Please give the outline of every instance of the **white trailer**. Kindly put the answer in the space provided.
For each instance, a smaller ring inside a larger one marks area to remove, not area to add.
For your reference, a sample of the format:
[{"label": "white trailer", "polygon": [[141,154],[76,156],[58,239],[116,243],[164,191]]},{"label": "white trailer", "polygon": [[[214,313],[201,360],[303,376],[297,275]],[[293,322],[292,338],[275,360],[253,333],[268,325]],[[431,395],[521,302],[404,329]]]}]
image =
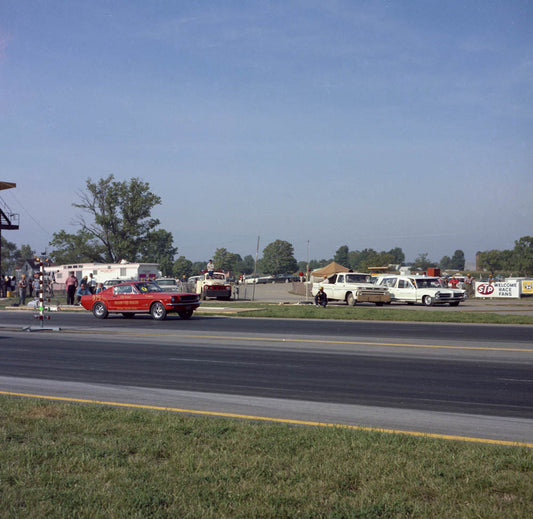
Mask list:
[{"label": "white trailer", "polygon": [[97,283],[103,283],[110,280],[155,280],[160,274],[157,263],[129,263],[124,261],[117,264],[109,264],[93,263],[62,265],[49,267],[45,268],[46,272],[54,278],[54,290],[60,290],[65,288],[65,282],[72,271],[79,281],[85,276],[92,274]]}]

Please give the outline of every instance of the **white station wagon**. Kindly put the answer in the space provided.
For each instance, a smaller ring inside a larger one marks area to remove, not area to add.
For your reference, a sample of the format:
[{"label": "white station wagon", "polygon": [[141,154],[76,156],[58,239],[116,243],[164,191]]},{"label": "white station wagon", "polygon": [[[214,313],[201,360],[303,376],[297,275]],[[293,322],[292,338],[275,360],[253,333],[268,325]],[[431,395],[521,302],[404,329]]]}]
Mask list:
[{"label": "white station wagon", "polygon": [[460,302],[465,300],[467,297],[465,290],[447,288],[443,286],[440,279],[436,277],[432,277],[416,275],[394,275],[387,274],[378,276],[375,284],[387,287],[391,295],[391,301],[396,302],[405,302],[409,304],[421,303],[427,306],[431,306],[435,304],[450,304],[450,306],[458,306]]}]

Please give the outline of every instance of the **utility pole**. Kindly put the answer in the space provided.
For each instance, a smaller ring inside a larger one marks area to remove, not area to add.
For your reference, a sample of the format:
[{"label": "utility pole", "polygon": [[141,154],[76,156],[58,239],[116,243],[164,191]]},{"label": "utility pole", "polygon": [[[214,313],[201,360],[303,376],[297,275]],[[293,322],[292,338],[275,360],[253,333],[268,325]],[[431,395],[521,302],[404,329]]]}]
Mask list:
[{"label": "utility pole", "polygon": [[252,301],[256,300],[255,299],[255,290],[257,282],[257,269],[258,255],[260,240],[260,236],[258,236],[257,242],[256,253],[254,269],[254,280],[253,284]]},{"label": "utility pole", "polygon": [[307,244],[307,259],[306,278],[306,299],[309,299],[309,274],[310,276],[309,267],[309,252],[310,242],[308,239]]}]

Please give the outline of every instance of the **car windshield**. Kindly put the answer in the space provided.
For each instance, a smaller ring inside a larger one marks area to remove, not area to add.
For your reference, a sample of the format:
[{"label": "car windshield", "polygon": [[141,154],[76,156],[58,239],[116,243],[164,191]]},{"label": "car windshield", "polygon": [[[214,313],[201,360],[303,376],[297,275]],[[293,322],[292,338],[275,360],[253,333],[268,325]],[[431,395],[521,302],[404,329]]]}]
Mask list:
[{"label": "car windshield", "polygon": [[162,292],[163,291],[161,287],[157,284],[153,282],[140,282],[135,284],[135,286],[139,292],[144,293],[158,292]]},{"label": "car windshield", "polygon": [[426,279],[417,279],[415,280],[417,288],[442,288],[442,286],[439,279],[437,278],[430,278]]},{"label": "car windshield", "polygon": [[225,278],[224,274],[221,274],[215,273],[209,277],[212,279],[222,280],[226,279]]}]

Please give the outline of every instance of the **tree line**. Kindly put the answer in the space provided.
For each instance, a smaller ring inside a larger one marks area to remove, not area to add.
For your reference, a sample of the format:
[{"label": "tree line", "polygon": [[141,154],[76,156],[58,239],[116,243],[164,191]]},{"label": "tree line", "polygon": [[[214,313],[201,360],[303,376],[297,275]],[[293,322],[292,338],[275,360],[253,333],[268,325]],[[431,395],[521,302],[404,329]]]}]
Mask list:
[{"label": "tree line", "polygon": [[533,276],[533,236],[525,236],[515,241],[515,247],[510,250],[493,250],[478,252],[477,257],[477,262],[478,268],[488,271],[493,275],[498,271],[511,272],[520,276]]},{"label": "tree line", "polygon": [[[116,263],[123,259],[132,262],[157,263],[164,276],[187,277],[197,274],[205,269],[206,262],[194,262],[183,256],[177,256],[178,251],[171,233],[159,227],[161,222],[152,216],[152,209],[161,203],[161,198],[151,192],[149,184],[136,177],[122,183],[110,175],[96,181],[87,179],[84,191],[80,192],[78,201],[72,204],[81,211],[78,221],[78,229],[74,234],[61,230],[53,234],[48,256],[54,264],[93,263]],[[224,248],[216,248],[212,258],[215,268],[249,275],[256,271],[262,274],[291,274],[320,268],[333,261],[355,271],[367,271],[370,266],[405,265],[405,255],[399,246],[386,251],[376,251],[370,248],[350,251],[347,245],[340,246],[333,258],[298,262],[295,258],[293,245],[286,241],[278,239],[264,247],[257,265],[252,255],[241,256]],[[526,236],[519,239],[512,251],[487,251],[478,253],[478,266],[493,272],[497,270],[513,270],[523,275],[533,275],[533,237]],[[28,244],[19,248],[2,237],[2,252],[1,265],[3,274],[10,274],[22,260],[33,258],[35,253]],[[421,253],[411,265],[421,270],[438,266],[443,269],[464,270],[465,260],[463,251],[457,249],[451,257],[445,256],[437,263],[430,260],[427,253]]]}]

